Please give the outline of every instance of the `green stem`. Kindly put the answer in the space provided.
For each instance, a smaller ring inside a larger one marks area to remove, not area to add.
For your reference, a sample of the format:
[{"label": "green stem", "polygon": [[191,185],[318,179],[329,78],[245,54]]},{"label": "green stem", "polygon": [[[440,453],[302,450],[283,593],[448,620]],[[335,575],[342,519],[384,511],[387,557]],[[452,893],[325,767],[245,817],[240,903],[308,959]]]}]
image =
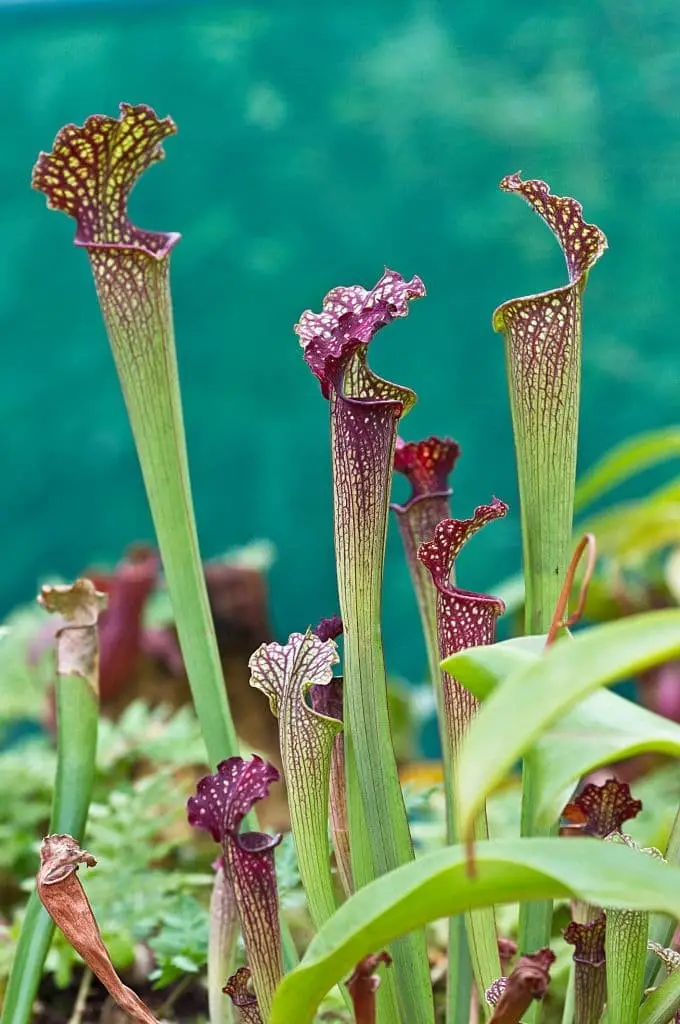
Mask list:
[{"label": "green stem", "polygon": [[[446,817],[446,838],[449,843],[455,843],[455,821],[453,805],[453,773],[452,744],[449,737],[443,689],[437,615],[437,591],[430,572],[418,558],[418,551],[422,543],[430,541],[438,523],[450,517],[450,491],[444,488],[445,478],[436,479],[436,470],[424,489],[422,480],[414,479],[409,468],[402,465],[400,469],[410,480],[413,488],[413,497],[405,506],[393,505],[402,537],[407,562],[416,598],[427,655],[429,675],[434,692],[443,768]],[[446,1017],[448,1024],[468,1024],[471,983],[470,947],[476,950],[478,945],[473,941],[468,945],[464,917],[458,916],[449,920],[449,935],[446,994]],[[448,443],[431,439],[428,457],[432,459],[432,446],[441,453]],[[494,921],[493,940],[496,951],[496,971],[489,979],[489,985],[499,972],[495,926]],[[475,966],[475,977],[484,977],[483,967],[478,962]],[[455,569],[451,569],[450,581],[453,586]],[[423,487],[423,493],[419,494],[418,487]]]},{"label": "green stem", "polygon": [[[372,402],[370,408],[358,401],[333,394],[331,398],[331,435],[333,458],[335,541],[339,600],[344,629],[344,726],[348,813],[353,876],[357,888],[413,859],[413,847],[395,758],[389,721],[386,673],[381,634],[382,582],[390,487],[396,435],[396,422],[404,406],[395,402]],[[385,976],[394,980],[404,1024],[434,1024],[434,1011],[424,930],[397,939],[391,948],[393,967]],[[365,433],[356,429],[366,414],[372,428]]]},{"label": "green stem", "polygon": [[575,998],[575,965],[572,960],[570,967],[568,980],[562,1017],[562,1024],[574,1024]]},{"label": "green stem", "polygon": [[[468,942],[465,916],[449,918],[446,1002],[446,1024],[468,1024],[470,1015],[470,1003],[472,988],[472,974],[471,952]],[[453,803],[453,773],[444,712],[438,636],[435,588],[430,585],[432,599],[421,611],[430,675],[435,694],[443,764],[447,843],[455,843],[455,819]]]},{"label": "green stem", "polygon": [[157,314],[133,349],[126,329],[120,329],[117,316],[107,316],[109,305],[101,295],[101,304],[136,446],[173,610],[178,636],[195,706],[211,767],[215,769],[220,760],[239,754],[237,735],[229,709],[199,549],[191,491],[183,421],[168,279],[168,263],[166,259],[152,267],[154,274],[147,273],[147,287],[152,288],[153,307]]},{"label": "green stem", "polygon": [[[471,999],[473,990],[473,976],[465,917],[459,915],[449,919],[446,1016],[447,1024],[469,1024]],[[482,993],[481,1004],[488,1012],[488,1007]]]},{"label": "green stem", "polygon": [[[49,829],[50,833],[67,833],[82,842],[94,782],[98,718],[98,699],[89,681],[78,675],[57,676],[56,691],[57,717],[57,769]],[[28,1024],[32,1017],[34,1003],[54,931],[54,924],[39,900],[37,891],[33,891],[29,899],[3,1004],[1,1024]]]},{"label": "green stem", "polygon": [[642,995],[649,920],[649,914],[635,911],[608,909],[605,939],[606,963],[607,1003],[609,1016],[619,1024],[637,1024]]},{"label": "green stem", "polygon": [[224,985],[233,972],[239,927],[237,910],[233,892],[225,877],[223,869],[219,867],[216,872],[211,896],[207,972],[207,980],[210,1024],[234,1024],[234,1012],[230,999],[223,992]]},{"label": "green stem", "polygon": [[[538,902],[525,902],[520,905],[519,927],[520,945],[520,952],[526,953],[534,952],[549,944],[553,908],[551,900]],[[521,835],[526,837],[547,836],[556,834],[557,826],[543,826],[536,823],[537,799],[535,793],[538,781],[531,757],[526,757],[523,762],[521,818]],[[538,1020],[541,1010],[541,1004],[538,1000],[531,1008],[528,1016]]]},{"label": "green stem", "polygon": [[[351,854],[351,869],[355,890],[369,883],[373,876],[373,871],[370,848],[365,840],[367,828],[352,745],[348,739],[346,723],[342,737],[344,744],[344,759],[346,775],[345,783],[347,811],[350,834]],[[401,1020],[394,972],[391,968],[381,975],[381,983],[377,991],[376,1003],[378,1024],[394,1024]],[[354,816],[350,819],[350,807]]]},{"label": "green stem", "polygon": [[[354,676],[356,701],[347,701],[345,716],[347,794],[353,878],[359,887],[413,858],[412,844],[392,746],[387,707],[385,670],[379,633],[361,640],[361,634],[347,632],[347,622],[351,619],[343,608],[345,628],[345,680]],[[391,989],[397,990],[403,1024],[433,1021],[432,999],[429,973],[418,969],[421,963],[427,968],[427,955],[424,932],[417,932],[397,940],[391,948],[395,969],[386,972],[380,986],[378,1004],[383,1014],[385,1001],[392,998]],[[382,680],[384,699],[371,700],[375,682]]]},{"label": "green stem", "polygon": [[[542,490],[536,478],[525,480],[518,451],[518,464],[522,513],[522,526],[525,587],[525,634],[546,634],[552,623],[553,613],[559,599],[563,583],[571,534],[571,513],[563,517],[562,528],[542,539],[540,524],[542,512],[550,507],[550,498]],[[531,953],[549,945],[553,910],[552,900],[520,903],[519,926],[519,947],[521,953]],[[548,836],[557,834],[557,824],[549,825],[541,824],[537,819],[538,800],[537,793],[539,782],[531,757],[526,756],[522,765],[521,835],[527,837]],[[575,477],[575,437],[573,449],[561,464],[568,467],[561,485],[573,496]],[[527,1024],[538,1024],[542,1014],[543,1002],[537,999],[526,1013]],[[529,500],[528,494],[539,495],[535,503]],[[566,506],[574,499],[567,497]]]}]

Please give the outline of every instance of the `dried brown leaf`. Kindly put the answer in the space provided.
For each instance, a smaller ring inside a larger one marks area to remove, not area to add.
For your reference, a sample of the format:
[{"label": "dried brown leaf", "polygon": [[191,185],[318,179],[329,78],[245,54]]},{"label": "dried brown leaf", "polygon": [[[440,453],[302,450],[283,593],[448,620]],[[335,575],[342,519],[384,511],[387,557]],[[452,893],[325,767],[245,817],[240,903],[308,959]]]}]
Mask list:
[{"label": "dried brown leaf", "polygon": [[59,929],[94,974],[106,988],[117,1004],[138,1024],[159,1024],[157,1019],[131,989],[124,985],[115,970],[105,946],[91,906],[77,874],[79,865],[96,866],[96,860],[90,853],[81,849],[74,838],[65,834],[46,835],[41,846],[41,864],[37,879],[37,890],[41,901]]}]

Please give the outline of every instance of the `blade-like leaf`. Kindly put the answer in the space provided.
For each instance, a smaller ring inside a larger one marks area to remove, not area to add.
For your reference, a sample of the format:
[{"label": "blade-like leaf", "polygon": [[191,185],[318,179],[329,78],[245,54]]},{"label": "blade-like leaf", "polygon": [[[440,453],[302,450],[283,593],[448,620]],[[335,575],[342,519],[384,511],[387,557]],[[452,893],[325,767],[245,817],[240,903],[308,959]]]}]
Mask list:
[{"label": "blade-like leaf", "polygon": [[[99,629],[96,620],[106,601],[89,580],[78,580],[71,586],[43,587],[38,602],[47,610],[62,616],[62,623],[56,635],[56,706],[58,758],[49,833],[67,833],[80,841],[83,836],[94,783],[99,713]],[[29,900],[2,1006],[2,1024],[22,1024],[31,1018],[33,1005],[54,931],[54,926],[35,890]]]},{"label": "blade-like leaf", "polygon": [[[629,617],[624,620],[595,627],[571,639],[564,638],[537,660],[520,668],[486,701],[464,740],[459,758],[455,804],[461,835],[471,836],[473,821],[485,799],[521,756],[535,744],[543,733],[566,712],[601,686],[608,685],[680,653],[680,610],[668,609]],[[447,668],[465,683],[465,666],[472,654],[468,651],[449,660]]]},{"label": "blade-like leaf", "polygon": [[[536,769],[537,820],[545,824],[556,819],[564,802],[564,794],[572,788],[577,779],[598,767],[646,752],[656,752],[680,758],[680,726],[615,694],[605,691],[593,693],[576,707],[566,713],[542,735],[529,754]],[[531,644],[538,653],[544,641],[544,637],[526,637],[468,651],[463,671],[465,685],[482,701],[512,673],[539,659],[539,653],[531,654]],[[456,669],[460,678],[461,668],[457,660]]]},{"label": "blade-like leaf", "polygon": [[598,767],[646,752],[656,752],[680,758],[680,726],[615,694],[606,691],[592,694],[587,700],[563,716],[537,743],[531,755],[538,778],[536,793],[538,820],[554,821],[560,812],[563,794],[577,779]]},{"label": "blade-like leaf", "polygon": [[609,451],[581,477],[577,484],[575,495],[575,512],[606,494],[617,486],[648,468],[670,459],[680,457],[680,428],[672,427],[641,434],[626,440]]},{"label": "blade-like leaf", "polygon": [[541,635],[532,635],[512,639],[494,644],[467,649],[442,661],[442,668],[451,674],[455,670],[460,681],[480,700],[485,700],[495,688],[513,673],[527,667],[536,661],[545,648],[546,637]]},{"label": "blade-like leaf", "polygon": [[481,842],[476,849],[474,879],[467,874],[466,852],[460,845],[435,852],[377,879],[348,900],[313,938],[299,967],[286,976],[276,992],[268,1024],[309,1024],[324,994],[351,972],[355,964],[375,948],[381,948],[403,933],[423,926],[428,921],[496,903],[555,898],[577,898],[601,905],[642,910],[662,909],[680,916],[680,869],[638,856],[635,851],[589,839],[552,839],[541,838]]},{"label": "blade-like leaf", "polygon": [[666,1024],[673,1019],[673,1014],[680,1010],[680,971],[667,977],[663,983],[656,989],[650,995],[641,1006],[638,1017],[638,1024]]},{"label": "blade-like leaf", "polygon": [[597,536],[598,554],[632,562],[640,561],[661,548],[676,544],[680,541],[680,485],[675,481],[670,485],[654,492],[645,499],[623,503],[587,518],[582,529]]}]

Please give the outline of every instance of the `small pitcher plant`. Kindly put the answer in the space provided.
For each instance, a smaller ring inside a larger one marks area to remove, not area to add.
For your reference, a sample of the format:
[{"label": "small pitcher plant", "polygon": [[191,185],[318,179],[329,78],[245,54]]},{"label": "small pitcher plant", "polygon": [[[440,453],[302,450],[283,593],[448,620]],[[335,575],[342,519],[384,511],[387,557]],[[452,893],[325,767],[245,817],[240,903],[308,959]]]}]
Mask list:
[{"label": "small pitcher plant", "polygon": [[[76,245],[86,250],[139,454],[186,665],[211,767],[188,802],[188,821],[220,846],[211,905],[209,976],[211,1021],[302,1024],[334,1018],[359,1024],[535,1024],[551,997],[558,931],[552,901],[570,901],[572,918],[563,935],[574,952],[562,1024],[666,1024],[680,1016],[680,972],[671,937],[680,912],[679,826],[676,821],[666,854],[640,848],[620,827],[642,808],[623,782],[581,783],[594,770],[650,748],[680,754],[680,727],[669,723],[661,741],[651,712],[615,734],[627,701],[599,689],[680,654],[680,610],[667,608],[570,633],[569,603],[576,566],[572,528],[586,281],[607,245],[603,231],[584,220],[579,202],[552,194],[545,182],[508,175],[500,188],[525,199],[556,237],[566,258],[568,283],[551,291],[505,302],[495,312],[492,325],[504,335],[519,484],[526,604],[526,636],[496,643],[496,627],[506,608],[500,597],[474,591],[454,563],[475,533],[508,514],[508,504],[495,497],[467,519],[452,516],[450,476],[461,449],[450,437],[407,442],[397,435],[417,395],[378,376],[368,365],[369,348],[396,319],[415,318],[426,290],[421,278],[386,269],[370,289],[357,284],[331,288],[316,311],[303,311],[295,327],[304,361],[320,384],[319,430],[328,430],[333,489],[332,522],[340,615],[256,649],[250,659],[250,685],[265,694],[276,720],[295,852],[313,931],[298,963],[277,889],[276,860],[281,837],[258,829],[255,811],[280,772],[258,756],[241,757],[220,671],[198,552],[182,422],[170,296],[169,258],[179,235],[138,229],[127,218],[127,198],[138,177],[159,159],[176,125],[144,106],[122,105],[119,119],[98,115],[59,131],[52,152],[39,155],[32,185],[77,222]],[[440,848],[416,855],[392,739],[382,627],[384,558],[394,471],[407,477],[413,491],[404,505],[392,503],[418,605],[441,739],[446,815]],[[154,1016],[115,974],[76,871],[96,860],[82,848],[79,815],[70,830],[60,823],[45,840],[37,893],[49,915],[133,1020],[153,1022]],[[522,835],[500,839],[489,834],[485,800],[522,759]],[[49,938],[43,927],[36,955],[17,958],[1,1024],[27,1024]],[[433,989],[427,939],[431,922],[450,919],[445,999]],[[496,906],[520,903],[519,949],[498,934]],[[59,698],[59,744],[65,756],[77,707]],[[337,1017],[319,1016],[325,997],[339,989]],[[41,925],[28,915],[21,940],[28,951]],[[59,644],[59,671],[85,676]],[[87,791],[87,758],[82,758],[82,788]]]}]

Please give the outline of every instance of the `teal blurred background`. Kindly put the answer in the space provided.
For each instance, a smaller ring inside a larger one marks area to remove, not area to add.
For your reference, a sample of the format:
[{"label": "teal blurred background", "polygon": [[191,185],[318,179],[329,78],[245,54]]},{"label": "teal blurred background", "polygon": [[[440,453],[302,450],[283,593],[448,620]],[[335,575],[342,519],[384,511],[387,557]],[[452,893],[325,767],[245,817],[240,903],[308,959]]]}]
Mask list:
[{"label": "teal blurred background", "polygon": [[[443,431],[457,437],[464,451],[455,475],[455,512],[465,515],[495,493],[513,505],[509,518],[488,528],[464,555],[458,581],[467,588],[487,588],[520,566],[519,518],[502,345],[489,326],[493,308],[507,298],[566,282],[560,254],[551,235],[521,202],[496,190],[501,176],[518,169],[582,200],[586,217],[606,230],[611,248],[592,274],[586,298],[581,468],[626,435],[677,420],[678,346],[674,308],[680,269],[680,7],[672,0],[579,4],[558,0],[542,10],[534,3],[453,4],[429,0],[379,0],[323,5],[304,0],[247,4],[0,4],[0,80],[2,136],[0,171],[0,338],[0,431],[3,464],[1,610],[33,597],[38,577],[53,571],[70,577],[94,560],[114,561],[127,543],[152,535],[130,433],[84,254],[71,247],[73,222],[46,210],[43,197],[30,191],[30,171],[39,149],[48,149],[59,126],[97,112],[116,114],[119,101],[144,102],[175,118],[180,134],[166,143],[167,161],[151,170],[133,195],[132,216],[144,228],[181,231],[184,239],[173,254],[173,295],[193,483],[204,556],[261,536],[273,540],[279,555],[271,574],[273,620],[279,636],[335,611],[326,405],[302,360],[292,325],[335,284],[374,284],[385,265],[424,279],[429,295],[376,341],[371,359],[375,369],[419,392],[419,404],[402,425],[406,439]],[[388,546],[384,619],[388,662],[393,671],[417,679],[425,661],[398,538],[393,529]]]}]

